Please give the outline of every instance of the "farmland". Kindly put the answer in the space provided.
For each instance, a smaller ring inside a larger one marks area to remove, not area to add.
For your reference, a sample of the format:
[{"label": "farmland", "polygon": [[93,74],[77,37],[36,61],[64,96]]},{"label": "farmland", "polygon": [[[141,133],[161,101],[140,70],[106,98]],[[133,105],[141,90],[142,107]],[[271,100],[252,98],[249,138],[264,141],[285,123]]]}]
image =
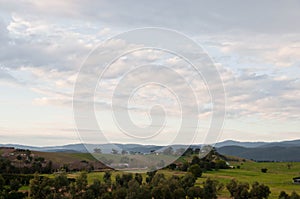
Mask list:
[{"label": "farmland", "polygon": [[[195,186],[202,186],[202,183],[208,178],[217,180],[225,185],[232,179],[235,179],[242,182],[247,182],[251,184],[256,181],[264,184],[270,187],[271,193],[269,197],[271,199],[277,198],[281,191],[286,191],[284,192],[290,193],[294,191],[300,192],[300,185],[294,184],[293,185],[292,178],[300,175],[300,163],[291,163],[277,162],[260,163],[248,161],[247,162],[237,163],[232,163],[235,169],[222,169],[215,171],[208,171],[203,173],[202,177],[197,179]],[[90,185],[95,179],[103,179],[104,172],[89,172],[88,175],[88,181]],[[173,175],[183,176],[186,172],[177,171],[173,171],[164,169],[157,172],[164,174],[167,178]],[[221,198],[230,198],[229,193],[226,188],[220,191],[218,196]],[[115,179],[115,175],[125,173],[120,171],[112,171],[112,179]],[[71,178],[76,178],[80,172],[67,174]],[[267,173],[262,173],[260,168],[266,168],[268,169]],[[52,178],[55,174],[50,174],[45,176]],[[144,182],[147,174],[142,174]],[[240,168],[236,168],[238,165]],[[288,163],[290,165],[288,168]]]}]

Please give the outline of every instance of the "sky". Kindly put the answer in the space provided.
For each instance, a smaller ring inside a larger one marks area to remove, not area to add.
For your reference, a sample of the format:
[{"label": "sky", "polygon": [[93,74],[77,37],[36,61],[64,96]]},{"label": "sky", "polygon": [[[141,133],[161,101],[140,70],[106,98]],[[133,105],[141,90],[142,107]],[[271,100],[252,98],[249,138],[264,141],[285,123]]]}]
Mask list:
[{"label": "sky", "polygon": [[[176,31],[198,44],[211,59],[221,78],[225,92],[225,108],[226,116],[220,132],[213,132],[218,135],[213,141],[231,140],[248,141],[274,141],[300,139],[300,4],[299,0],[277,1],[266,0],[262,1],[218,1],[214,0],[204,1],[110,1],[106,0],[92,1],[74,1],[0,0],[0,143],[12,143],[38,146],[59,145],[84,142],[99,143],[110,142],[154,144],[170,144],[176,136],[176,132],[181,134],[184,143],[191,143],[192,138],[185,141],[183,137],[189,137],[191,131],[195,131],[193,143],[201,143],[208,135],[213,113],[210,91],[205,83],[216,77],[210,76],[204,77],[205,81],[193,71],[183,59],[171,53],[152,49],[141,49],[118,58],[109,68],[96,85],[94,107],[98,126],[89,125],[89,121],[82,120],[80,128],[74,117],[74,89],[81,73],[87,81],[99,77],[95,76],[102,66],[85,73],[80,72],[85,65],[93,66],[104,59],[102,54],[93,54],[99,45],[112,55],[123,49],[132,49],[141,47],[135,43],[129,44],[113,36],[136,29],[152,27]],[[129,100],[122,91],[133,85],[138,85]],[[196,109],[198,125],[192,124],[195,118],[191,119],[183,115],[182,109],[186,109],[184,113],[192,116]],[[140,132],[128,126],[129,118],[137,127],[148,131]],[[131,66],[145,66],[142,71],[132,70]],[[183,128],[179,130],[183,120],[189,120]],[[100,132],[107,138],[93,137]],[[83,104],[79,113],[86,113],[85,106]],[[152,80],[152,83],[144,84],[141,80]],[[189,86],[185,85],[181,78],[188,80]],[[87,98],[83,91],[80,96],[83,100]],[[124,125],[125,133],[119,125]],[[152,79],[164,82],[159,84]],[[192,102],[194,95],[197,100]],[[163,43],[163,38],[157,38]],[[122,123],[116,125],[116,120]]]}]

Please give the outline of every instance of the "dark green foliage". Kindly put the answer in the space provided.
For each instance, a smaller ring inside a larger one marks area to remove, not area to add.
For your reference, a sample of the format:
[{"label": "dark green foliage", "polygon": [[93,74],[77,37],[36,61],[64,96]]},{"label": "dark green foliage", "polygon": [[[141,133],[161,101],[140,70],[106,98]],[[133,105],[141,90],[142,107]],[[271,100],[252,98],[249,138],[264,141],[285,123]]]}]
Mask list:
[{"label": "dark green foliage", "polygon": [[263,173],[267,173],[268,168],[267,170],[267,168],[262,168],[261,171]]},{"label": "dark green foliage", "polygon": [[38,199],[45,198],[49,195],[51,194],[51,184],[50,179],[45,177],[41,177],[36,173],[34,176],[34,178],[30,180],[30,188],[31,198],[34,199]]},{"label": "dark green foliage", "polygon": [[133,175],[130,173],[126,173],[128,174],[124,174],[120,176],[119,173],[117,176],[116,174],[116,179],[115,179],[117,186],[125,187],[128,188],[128,184],[130,180],[131,181],[133,179]]},{"label": "dark green foliage", "polygon": [[88,190],[90,190],[93,196],[93,198],[97,198],[102,196],[107,190],[107,187],[105,185],[101,184],[100,180],[96,179],[95,179],[93,183],[93,184],[88,187]]},{"label": "dark green foliage", "polygon": [[186,190],[191,187],[194,186],[196,179],[193,174],[189,173],[186,173],[185,176],[183,176],[180,180],[181,187],[185,190]]},{"label": "dark green foliage", "polygon": [[181,166],[180,165],[180,170],[183,171],[187,171],[189,167],[190,166],[188,162],[183,162]]},{"label": "dark green foliage", "polygon": [[134,178],[139,184],[140,186],[142,184],[143,178],[141,174],[137,173],[136,173]]},{"label": "dark green foliage", "polygon": [[193,186],[195,187],[190,187],[187,192],[187,196],[190,198],[203,198],[203,189],[199,187]]},{"label": "dark green foliage", "polygon": [[127,193],[127,189],[125,187],[121,187],[117,189],[115,190],[114,190],[112,195],[114,199],[126,199]]},{"label": "dark green foliage", "polygon": [[109,182],[111,181],[111,173],[108,171],[106,171],[103,177],[104,182],[108,183]]},{"label": "dark green foliage", "polygon": [[247,199],[249,196],[249,191],[248,193],[249,188],[249,184],[247,183],[241,183],[233,179],[226,185],[227,190],[230,192],[231,197],[233,197],[235,199]]},{"label": "dark green foliage", "polygon": [[170,190],[168,186],[163,184],[161,184],[153,188],[151,193],[153,198],[156,199],[165,199],[173,197],[171,195],[171,194]]},{"label": "dark green foliage", "polygon": [[87,173],[85,172],[81,172],[79,176],[77,177],[76,182],[76,187],[77,191],[82,191],[86,190],[88,184],[87,179]]},{"label": "dark green foliage", "polygon": [[227,166],[226,161],[222,160],[217,160],[215,163],[215,169],[227,169],[228,168],[228,164]]},{"label": "dark green foliage", "polygon": [[174,190],[173,194],[173,198],[176,199],[185,199],[186,197],[185,190],[181,188],[177,188],[179,189]]},{"label": "dark green foliage", "polygon": [[157,171],[150,171],[152,172],[147,172],[147,176],[149,177],[146,178],[146,182],[149,183],[151,182],[153,177],[155,176],[156,172]]},{"label": "dark green foliage", "polygon": [[183,156],[188,156],[194,154],[194,152],[192,148],[188,148],[183,154]]},{"label": "dark green foliage", "polygon": [[201,161],[199,157],[197,156],[193,156],[191,163],[192,165],[196,164],[200,164],[200,160]]},{"label": "dark green foliage", "polygon": [[290,199],[300,199],[300,197],[296,192],[292,192],[289,198]]},{"label": "dark green foliage", "polygon": [[162,184],[166,183],[166,179],[164,175],[165,174],[160,173],[156,173],[152,179],[151,181],[151,185],[154,186],[159,186],[157,185]]},{"label": "dark green foliage", "polygon": [[252,198],[259,199],[268,198],[269,194],[271,193],[269,187],[263,184],[259,184],[258,182],[254,182],[252,186],[252,188],[250,192],[250,197]]},{"label": "dark green foliage", "polygon": [[300,199],[300,197],[296,192],[292,192],[290,196],[285,192],[283,191],[282,190],[279,196],[279,199]]},{"label": "dark green foliage", "polygon": [[1,174],[0,177],[0,191],[2,191],[4,187],[5,183],[5,181],[3,177],[2,176]]},{"label": "dark green foliage", "polygon": [[177,165],[173,163],[171,164],[166,168],[172,169],[170,170],[175,170],[177,167]]},{"label": "dark green foliage", "polygon": [[67,177],[66,173],[63,173],[56,175],[53,181],[54,181],[53,185],[55,190],[56,195],[63,196],[64,194],[65,193],[69,191],[69,181]]},{"label": "dark green foliage", "polygon": [[289,199],[289,195],[284,191],[281,191],[279,197],[279,199]]},{"label": "dark green foliage", "polygon": [[18,191],[21,186],[22,186],[19,180],[17,179],[13,179],[11,180],[10,181],[10,189],[13,191]]},{"label": "dark green foliage", "polygon": [[235,180],[233,180],[227,184],[226,187],[234,199],[249,199],[247,198],[259,199],[268,198],[269,194],[271,193],[269,187],[263,184],[259,184],[258,182],[254,182],[252,185],[251,191],[248,183],[242,183]]},{"label": "dark green foliage", "polygon": [[193,174],[195,178],[201,177],[202,175],[202,170],[198,164],[193,164],[195,165],[190,166],[188,170],[188,172],[192,173]]},{"label": "dark green foliage", "polygon": [[204,184],[203,189],[202,195],[203,199],[216,199],[217,197],[217,185],[216,181],[214,181],[209,178],[208,178]]}]

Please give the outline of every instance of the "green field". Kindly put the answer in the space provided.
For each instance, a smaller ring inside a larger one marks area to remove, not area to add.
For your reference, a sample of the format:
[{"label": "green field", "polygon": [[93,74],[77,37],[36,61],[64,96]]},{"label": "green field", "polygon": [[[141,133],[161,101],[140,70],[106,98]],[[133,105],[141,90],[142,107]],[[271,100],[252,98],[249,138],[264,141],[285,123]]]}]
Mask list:
[{"label": "green field", "polygon": [[[251,184],[256,181],[264,184],[270,186],[271,193],[269,198],[273,199],[278,198],[281,191],[285,191],[290,194],[293,190],[300,194],[300,185],[293,184],[292,179],[294,177],[300,176],[300,163],[266,163],[246,162],[241,163],[232,163],[233,166],[240,166],[240,169],[237,168],[233,169],[226,169],[215,171],[210,171],[203,173],[202,177],[197,179],[196,186],[200,186],[208,177],[217,180],[225,185],[232,179],[235,179],[242,182],[247,182]],[[103,179],[104,172],[92,172],[88,174],[88,181],[90,185],[94,179]],[[183,176],[185,172],[166,170],[159,170],[158,172],[164,173],[166,177],[171,177],[169,176],[176,175]],[[219,198],[230,198],[229,193],[225,187],[219,194]],[[116,175],[124,173],[120,171],[112,171],[112,180],[114,180]],[[68,177],[75,178],[79,175],[79,172],[68,174]],[[262,173],[260,168],[266,168],[268,169],[267,173]],[[55,174],[45,175],[45,176],[53,178]],[[145,182],[146,174],[142,174]],[[287,164],[291,164],[291,168],[288,168]]]},{"label": "green field", "polygon": [[[218,180],[224,184],[228,183],[231,179],[235,179],[239,181],[246,182],[251,184],[256,181],[264,184],[269,186],[271,191],[270,198],[278,198],[280,192],[284,190],[288,193],[290,193],[293,191],[300,193],[300,185],[293,184],[292,179],[294,177],[300,176],[300,163],[289,163],[292,165],[290,169],[288,169],[287,163],[262,163],[250,162],[246,162],[242,164],[244,165],[238,164],[234,165],[240,165],[241,169],[229,169],[216,171],[212,171],[204,173],[202,177],[197,180],[197,185],[199,185],[209,177]],[[220,196],[226,198],[230,197],[228,191],[225,189],[221,192]],[[262,173],[260,168],[266,168],[268,169],[267,173]]]}]

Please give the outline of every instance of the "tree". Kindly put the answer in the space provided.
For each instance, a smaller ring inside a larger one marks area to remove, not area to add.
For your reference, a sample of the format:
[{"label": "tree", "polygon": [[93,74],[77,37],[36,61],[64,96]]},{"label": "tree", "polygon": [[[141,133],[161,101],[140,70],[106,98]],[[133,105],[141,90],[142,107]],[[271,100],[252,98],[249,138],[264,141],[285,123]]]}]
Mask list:
[{"label": "tree", "polygon": [[199,164],[201,160],[200,160],[199,156],[194,155],[191,162],[192,166],[194,164]]},{"label": "tree", "polygon": [[171,192],[173,193],[176,189],[181,188],[180,179],[180,177],[174,175],[169,179],[168,180],[168,185],[170,189]]},{"label": "tree", "polygon": [[170,170],[175,170],[177,166],[175,163],[171,163],[167,168],[172,169]]},{"label": "tree", "polygon": [[55,192],[60,194],[61,195],[65,195],[63,194],[69,191],[69,181],[67,177],[66,173],[62,172],[64,173],[61,173],[55,176],[53,185],[54,183]]},{"label": "tree", "polygon": [[76,182],[76,191],[78,192],[85,191],[87,187],[88,183],[87,178],[87,173],[85,172],[81,172],[79,176],[77,177]]},{"label": "tree", "polygon": [[148,199],[152,198],[150,188],[148,185],[142,185],[140,188],[140,193],[138,197],[142,199],[146,199],[150,198]]},{"label": "tree", "polygon": [[5,181],[2,175],[0,173],[0,192],[4,189]]},{"label": "tree", "polygon": [[22,160],[22,156],[20,154],[16,157],[18,159],[16,160],[20,160],[18,161]]},{"label": "tree", "polygon": [[161,187],[156,186],[152,189],[151,194],[154,199],[163,199],[163,195],[162,197],[163,194],[161,188]]},{"label": "tree", "polygon": [[225,162],[227,161],[221,160],[217,160],[215,165],[215,169],[227,169],[228,167],[227,163]]},{"label": "tree", "polygon": [[247,183],[241,183],[233,179],[226,185],[227,190],[230,192],[231,197],[233,197],[235,199],[248,199],[249,197],[249,184]]},{"label": "tree", "polygon": [[104,174],[103,179],[105,183],[110,183],[111,181],[111,173],[108,171],[107,170]]},{"label": "tree", "polygon": [[261,171],[263,173],[267,173],[268,168],[267,170],[267,168],[262,168]]},{"label": "tree", "polygon": [[289,199],[289,195],[284,191],[281,191],[279,197],[279,199]]},{"label": "tree", "polygon": [[119,188],[113,191],[112,195],[114,199],[126,199],[127,195],[127,191],[126,188],[122,187]]},{"label": "tree", "polygon": [[111,153],[114,154],[118,154],[118,150],[114,149],[113,148]]},{"label": "tree", "polygon": [[10,189],[13,191],[18,191],[21,186],[22,186],[19,180],[17,179],[11,179],[10,182]]},{"label": "tree", "polygon": [[146,181],[148,183],[150,183],[155,175],[157,171],[155,170],[156,171],[152,171],[145,173],[147,174]]},{"label": "tree", "polygon": [[127,199],[138,199],[139,192],[139,188],[140,186],[138,182],[134,179],[133,179],[129,181],[128,184]]},{"label": "tree", "polygon": [[271,193],[269,187],[263,184],[259,184],[258,182],[254,182],[252,186],[252,188],[250,192],[251,199],[252,198],[259,199],[268,198],[269,194]]},{"label": "tree", "polygon": [[102,154],[102,150],[99,148],[94,148],[94,153],[101,154]]},{"label": "tree", "polygon": [[203,189],[203,196],[202,194],[203,199],[216,199],[217,197],[217,186],[216,182],[212,180],[209,178],[204,182]]},{"label": "tree", "polygon": [[281,191],[280,196],[279,194],[279,199],[300,199],[300,197],[296,192],[292,192],[290,196],[284,191]]},{"label": "tree", "polygon": [[182,171],[187,171],[189,166],[189,163],[187,162],[183,162],[182,165],[180,165],[179,169]]},{"label": "tree", "polygon": [[135,174],[135,178],[134,178],[139,184],[140,186],[142,184],[143,178],[141,174],[137,173]]},{"label": "tree", "polygon": [[187,196],[192,199],[195,198],[203,198],[203,189],[199,187],[195,186],[194,187],[190,187],[187,192]]},{"label": "tree", "polygon": [[188,173],[185,174],[180,180],[181,187],[185,190],[188,190],[188,188],[193,187],[195,183],[196,179],[195,179],[194,175],[188,172]]},{"label": "tree", "polygon": [[153,198],[156,199],[163,199],[172,198],[172,197],[169,187],[165,184],[158,184],[160,185],[156,186],[153,188],[151,193]]},{"label": "tree", "polygon": [[101,184],[100,180],[96,179],[93,181],[93,185],[92,183],[88,188],[93,194],[93,198],[99,198],[107,191],[107,187],[105,185]]},{"label": "tree", "polygon": [[197,178],[198,178],[202,176],[202,170],[198,164],[193,164],[195,165],[190,166],[188,170],[188,172],[192,173],[196,179]]},{"label": "tree", "polygon": [[183,156],[188,156],[193,154],[193,149],[192,148],[188,148],[188,150],[187,148],[183,154]]},{"label": "tree", "polygon": [[186,195],[184,189],[183,188],[179,188],[175,190],[173,194],[173,198],[176,199],[186,199]]},{"label": "tree", "polygon": [[52,166],[53,168],[52,164],[53,165],[52,161],[48,161],[46,165],[43,170],[45,171],[43,173],[51,174],[53,169]]},{"label": "tree", "polygon": [[166,179],[163,173],[156,173],[152,179],[151,181],[151,185],[154,186],[158,186],[160,184],[164,184],[166,181]]},{"label": "tree", "polygon": [[130,173],[121,175],[117,174],[115,178],[116,183],[118,186],[128,188],[128,184],[130,180],[131,181],[133,178],[132,174]]},{"label": "tree", "polygon": [[102,199],[112,199],[113,198],[110,192],[107,192],[104,194],[103,195],[101,198]]},{"label": "tree", "polygon": [[300,197],[297,193],[293,191],[291,194],[290,198],[288,199],[300,199]]},{"label": "tree", "polygon": [[41,179],[37,173],[35,173],[34,178],[30,180],[30,190],[31,198],[34,199],[46,198],[51,192],[51,189],[50,182],[49,178],[43,177]]}]

